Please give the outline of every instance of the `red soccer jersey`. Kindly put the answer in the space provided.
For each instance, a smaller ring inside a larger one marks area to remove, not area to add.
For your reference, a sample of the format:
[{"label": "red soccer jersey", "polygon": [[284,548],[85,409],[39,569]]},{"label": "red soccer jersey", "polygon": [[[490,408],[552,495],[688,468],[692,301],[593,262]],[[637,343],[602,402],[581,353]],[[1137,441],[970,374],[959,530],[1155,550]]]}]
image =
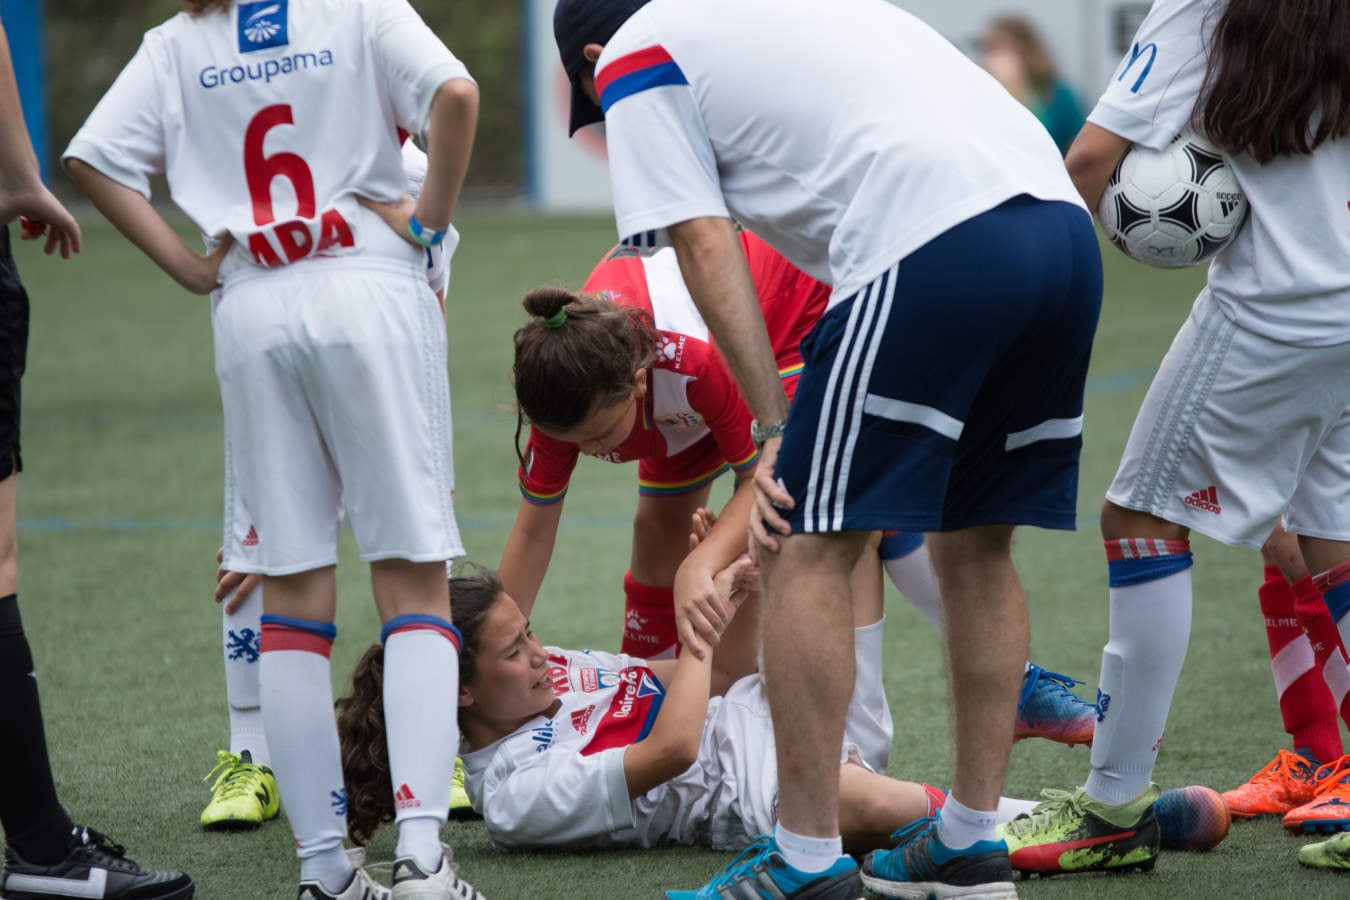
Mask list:
[{"label": "red soccer jersey", "polygon": [[[658,354],[650,372],[649,389],[627,440],[602,458],[613,463],[639,460],[639,492],[657,495],[684,493],[702,486],[730,467],[739,473],[751,470],[759,457],[749,433],[750,414],[683,282],[673,248],[647,252],[616,246],[593,271],[582,291],[606,296],[613,302],[650,311],[658,333]],[[831,288],[806,275],[753,234],[741,232],[741,242],[757,290],[780,371],[790,396],[803,363],[797,346],[823,312]],[[578,445],[552,439],[532,427],[524,465],[519,474],[522,493],[527,500],[540,505],[557,502],[563,498],[579,453]]]}]

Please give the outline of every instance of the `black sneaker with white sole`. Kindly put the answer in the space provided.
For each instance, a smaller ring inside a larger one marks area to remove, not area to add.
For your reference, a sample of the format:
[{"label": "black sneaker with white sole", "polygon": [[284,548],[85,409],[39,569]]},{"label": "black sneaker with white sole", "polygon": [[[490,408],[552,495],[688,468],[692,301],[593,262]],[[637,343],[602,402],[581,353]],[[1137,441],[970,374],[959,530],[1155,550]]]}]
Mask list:
[{"label": "black sneaker with white sole", "polygon": [[0,896],[6,900],[42,900],[53,897],[77,897],[98,900],[188,900],[194,895],[194,884],[188,876],[179,872],[164,872],[149,870],[126,857],[124,848],[93,829],[76,825],[65,857],[51,864],[39,865],[25,861],[12,847],[6,847],[3,873],[0,877]]}]

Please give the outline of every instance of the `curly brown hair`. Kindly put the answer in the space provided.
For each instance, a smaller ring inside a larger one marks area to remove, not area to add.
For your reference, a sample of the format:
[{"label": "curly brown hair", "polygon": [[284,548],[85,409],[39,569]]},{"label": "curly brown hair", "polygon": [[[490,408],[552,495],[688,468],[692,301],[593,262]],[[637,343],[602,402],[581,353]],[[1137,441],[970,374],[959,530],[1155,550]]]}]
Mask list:
[{"label": "curly brown hair", "polygon": [[190,15],[196,16],[203,15],[209,12],[215,11],[228,12],[233,5],[233,0],[180,0],[181,8]]},{"label": "curly brown hair", "polygon": [[[382,823],[394,818],[394,794],[390,773],[383,701],[384,647],[378,643],[370,646],[357,663],[352,676],[352,691],[335,702],[348,807],[348,830],[357,844],[366,844]],[[464,685],[473,679],[476,671],[476,652],[484,619],[503,591],[500,579],[490,570],[474,567],[474,575],[453,577],[449,580],[453,621],[462,638],[459,656],[459,684]]]},{"label": "curly brown hair", "polygon": [[[559,287],[543,287],[528,292],[521,303],[532,318],[514,333],[513,382],[518,405],[517,450],[525,419],[550,429],[565,430],[576,426],[596,409],[624,400],[635,387],[634,373],[653,364],[658,337],[652,317],[647,311],[614,303],[604,295],[577,294]],[[561,324],[555,317],[566,311]]]},{"label": "curly brown hair", "polygon": [[1350,135],[1350,6],[1343,0],[1229,0],[1215,23],[1202,93],[1196,110],[1204,132],[1219,146],[1230,153],[1249,152],[1258,163],[1267,163],[1279,156],[1307,154],[1325,141]]}]

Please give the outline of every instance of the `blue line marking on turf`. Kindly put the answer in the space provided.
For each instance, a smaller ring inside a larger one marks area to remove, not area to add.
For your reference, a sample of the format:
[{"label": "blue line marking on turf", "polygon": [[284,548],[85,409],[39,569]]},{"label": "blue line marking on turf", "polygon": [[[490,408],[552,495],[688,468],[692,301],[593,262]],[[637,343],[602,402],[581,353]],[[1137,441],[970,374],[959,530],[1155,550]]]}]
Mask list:
[{"label": "blue line marking on turf", "polygon": [[[19,533],[72,533],[76,532],[127,533],[163,532],[170,531],[219,533],[223,523],[219,517],[211,518],[93,518],[48,516],[20,518],[17,523]],[[1156,372],[1155,367],[1089,378],[1086,385],[1086,394],[1092,395],[1133,389],[1148,384]],[[561,523],[564,527],[594,529],[631,527],[632,515],[614,516],[564,515]],[[63,420],[80,424],[103,425],[113,421],[124,424],[130,419],[124,412],[68,415],[52,413],[25,418],[31,427],[33,417],[49,423]],[[509,529],[514,521],[514,514],[459,517],[458,522],[462,530],[493,529]],[[151,413],[144,417],[165,422],[174,420],[193,426],[221,422],[220,414],[170,412]],[[472,413],[456,417],[457,424],[470,427],[495,425],[507,419],[504,415]],[[1079,529],[1096,521],[1096,516],[1079,516]]]}]

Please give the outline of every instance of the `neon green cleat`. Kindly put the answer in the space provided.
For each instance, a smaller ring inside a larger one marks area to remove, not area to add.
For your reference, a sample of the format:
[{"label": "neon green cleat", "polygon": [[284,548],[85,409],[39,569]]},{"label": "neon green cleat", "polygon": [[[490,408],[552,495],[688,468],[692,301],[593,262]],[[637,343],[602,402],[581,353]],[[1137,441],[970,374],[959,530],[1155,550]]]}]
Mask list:
[{"label": "neon green cleat", "polygon": [[1155,784],[1126,804],[1110,805],[1093,799],[1081,788],[1071,792],[1048,789],[1042,792],[1046,800],[1027,813],[999,826],[996,833],[1007,843],[1012,868],[1023,873],[1051,874],[1111,870],[1152,870],[1160,849],[1160,832],[1154,806],[1161,793]]},{"label": "neon green cleat", "polygon": [[218,765],[202,780],[216,779],[212,789],[212,798],[200,816],[200,825],[209,830],[218,830],[252,828],[278,815],[280,804],[275,778],[270,768],[253,763],[248,750],[236,755],[225,750],[218,750]]},{"label": "neon green cleat", "polygon": [[466,774],[462,759],[457,756],[453,773],[449,815],[452,820],[476,819],[481,817],[472,807],[471,801],[465,787]]},{"label": "neon green cleat", "polygon": [[1301,864],[1312,867],[1330,869],[1350,870],[1350,832],[1342,832],[1327,840],[1299,847],[1297,858]]}]

